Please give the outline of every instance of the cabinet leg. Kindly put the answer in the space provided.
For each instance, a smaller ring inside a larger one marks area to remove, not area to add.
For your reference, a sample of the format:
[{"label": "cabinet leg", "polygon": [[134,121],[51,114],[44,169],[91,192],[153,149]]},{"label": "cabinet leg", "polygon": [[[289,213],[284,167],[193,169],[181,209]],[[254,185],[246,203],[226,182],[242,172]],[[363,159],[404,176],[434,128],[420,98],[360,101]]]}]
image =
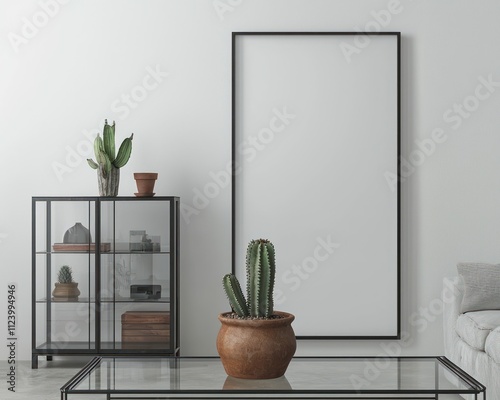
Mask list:
[{"label": "cabinet leg", "polygon": [[36,355],[32,355],[32,369],[38,369],[38,356]]},{"label": "cabinet leg", "polygon": [[46,359],[48,361],[52,361],[53,360],[53,356],[47,356]]}]

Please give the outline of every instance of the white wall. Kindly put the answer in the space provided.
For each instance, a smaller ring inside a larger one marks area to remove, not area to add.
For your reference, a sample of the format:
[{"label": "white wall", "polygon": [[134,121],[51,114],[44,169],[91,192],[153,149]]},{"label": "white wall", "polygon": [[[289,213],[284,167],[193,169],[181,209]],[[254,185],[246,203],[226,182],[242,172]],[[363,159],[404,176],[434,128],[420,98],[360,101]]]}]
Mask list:
[{"label": "white wall", "polygon": [[[388,0],[312,0],[140,0],[74,0],[63,5],[45,22],[38,1],[2,2],[0,6],[0,138],[2,182],[0,225],[0,257],[3,277],[0,292],[0,329],[6,330],[7,282],[18,284],[19,358],[30,358],[30,199],[32,195],[96,195],[96,174],[82,161],[70,156],[70,150],[87,150],[85,131],[101,128],[104,118],[117,121],[118,138],[135,133],[132,161],[122,170],[121,195],[134,193],[133,171],[159,171],[157,194],[181,196],[184,205],[193,206],[194,193],[213,180],[210,173],[223,170],[230,159],[230,31],[301,31],[355,31],[376,20],[373,13],[387,8]],[[433,154],[413,159],[420,164],[403,183],[403,329],[411,334],[403,350],[405,354],[443,354],[439,300],[442,278],[454,274],[457,261],[497,261],[500,254],[499,206],[500,202],[500,112],[500,92],[498,84],[479,94],[486,98],[476,103],[472,97],[482,77],[500,82],[500,5],[497,1],[423,0],[401,2],[384,30],[403,32],[403,149],[405,160],[417,147],[415,142],[430,138],[434,129],[442,129],[446,141],[429,146]],[[215,354],[214,340],[218,329],[217,313],[227,308],[219,280],[230,268],[230,187],[225,187],[207,206],[182,224],[181,326],[183,355]],[[317,342],[300,342],[299,354],[381,354],[386,342]],[[155,67],[170,74],[131,109],[119,103],[122,96],[131,93]],[[22,35],[25,18],[47,24],[13,50],[8,34]],[[445,121],[442,114],[465,99],[474,110],[467,118]],[[53,163],[71,164],[59,180],[53,169]],[[221,18],[214,7],[228,4]],[[0,359],[6,358],[6,347],[1,346]]]}]

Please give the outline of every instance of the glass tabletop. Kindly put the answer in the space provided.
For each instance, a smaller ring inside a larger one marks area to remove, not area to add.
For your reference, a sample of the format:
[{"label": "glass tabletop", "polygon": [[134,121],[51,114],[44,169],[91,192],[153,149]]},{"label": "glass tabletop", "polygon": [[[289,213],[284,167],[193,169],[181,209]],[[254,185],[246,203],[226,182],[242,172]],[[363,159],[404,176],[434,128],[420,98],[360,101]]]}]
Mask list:
[{"label": "glass tabletop", "polygon": [[434,394],[471,393],[479,393],[485,390],[483,386],[457,367],[444,357],[407,357],[391,358],[369,357],[297,357],[293,358],[284,377],[268,380],[245,380],[228,377],[219,359],[215,357],[172,357],[142,358],[96,357],[78,374],[60,390],[65,393],[170,393],[191,395],[202,394],[240,394],[274,395],[278,394],[297,395],[310,395],[380,393]]}]

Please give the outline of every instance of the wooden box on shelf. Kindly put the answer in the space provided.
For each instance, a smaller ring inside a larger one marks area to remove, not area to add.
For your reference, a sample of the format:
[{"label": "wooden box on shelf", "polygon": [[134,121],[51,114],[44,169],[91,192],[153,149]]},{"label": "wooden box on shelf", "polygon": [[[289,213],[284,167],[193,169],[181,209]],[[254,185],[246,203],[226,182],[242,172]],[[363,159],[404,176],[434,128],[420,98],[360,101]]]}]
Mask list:
[{"label": "wooden box on shelf", "polygon": [[129,345],[138,346],[142,344],[159,343],[167,344],[170,339],[170,313],[167,311],[127,311],[121,315],[122,329],[122,344],[125,346]]}]

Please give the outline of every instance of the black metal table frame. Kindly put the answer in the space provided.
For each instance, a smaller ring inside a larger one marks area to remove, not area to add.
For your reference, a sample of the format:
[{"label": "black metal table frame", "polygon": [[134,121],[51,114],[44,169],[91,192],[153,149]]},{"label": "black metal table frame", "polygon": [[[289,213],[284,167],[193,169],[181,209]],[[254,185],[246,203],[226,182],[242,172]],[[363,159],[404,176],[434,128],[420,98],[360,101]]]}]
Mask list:
[{"label": "black metal table frame", "polygon": [[[338,356],[334,357],[326,356],[301,356],[294,359],[330,359],[334,360],[345,359],[389,359],[393,360],[416,359],[436,360],[436,386],[435,390],[411,389],[373,389],[369,390],[357,389],[324,390],[320,393],[315,390],[215,390],[179,390],[175,389],[150,391],[144,390],[117,390],[111,389],[89,390],[73,389],[84,379],[100,364],[103,357],[95,357],[88,363],[70,380],[61,389],[61,400],[68,400],[68,395],[75,394],[97,394],[106,395],[107,400],[151,399],[154,394],[154,399],[168,399],[172,400],[189,398],[204,399],[224,398],[239,399],[264,399],[277,400],[297,398],[302,398],[315,400],[326,399],[344,399],[349,398],[366,400],[387,398],[394,399],[414,400],[421,399],[438,399],[440,394],[474,394],[474,400],[486,400],[486,387],[457,366],[444,356],[416,356],[394,357],[358,356]],[[440,389],[437,385],[438,368],[439,363],[451,373],[468,384],[472,389],[468,390],[460,389]],[[167,357],[161,355],[156,357],[149,356],[144,358],[165,358],[171,360],[175,369],[178,360],[187,359],[215,359],[219,357]],[[118,356],[106,358],[122,359],[127,357]],[[150,397],[140,397],[140,395],[147,395]]]}]

